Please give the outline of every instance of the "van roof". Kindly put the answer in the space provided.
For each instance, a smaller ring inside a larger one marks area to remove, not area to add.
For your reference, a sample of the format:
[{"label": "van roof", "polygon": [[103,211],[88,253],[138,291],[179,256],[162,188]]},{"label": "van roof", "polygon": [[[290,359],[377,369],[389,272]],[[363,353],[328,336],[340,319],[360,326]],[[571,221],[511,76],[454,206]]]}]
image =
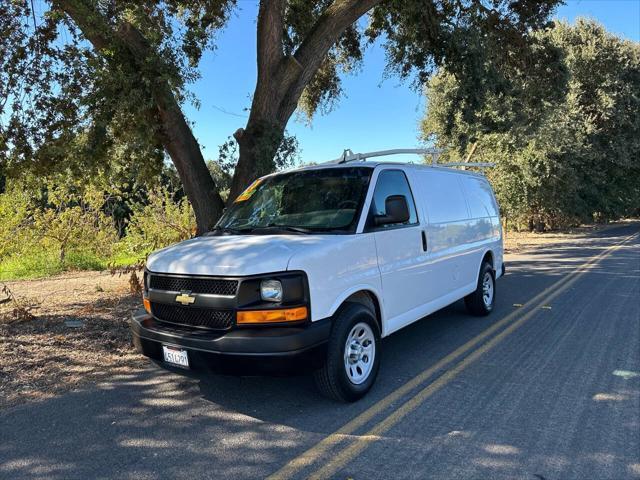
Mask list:
[{"label": "van roof", "polygon": [[[484,178],[484,168],[495,166],[493,163],[481,163],[463,162],[440,164],[436,161],[445,150],[438,148],[396,148],[392,149],[362,153],[354,153],[349,149],[345,149],[342,155],[335,160],[315,165],[300,167],[291,171],[302,170],[308,170],[330,168],[345,168],[354,167],[375,168],[379,166],[394,165],[412,169],[421,169],[425,168],[436,169],[445,172],[479,177]],[[403,162],[392,162],[376,160],[371,161],[370,159],[384,157],[400,155],[406,154],[427,156],[431,156],[432,164],[419,164]],[[453,167],[478,167],[482,169],[482,173],[473,172],[465,170],[460,170]]]},{"label": "van roof", "polygon": [[312,165],[303,166],[290,169],[283,171],[282,173],[288,172],[314,170],[333,168],[368,168],[373,169],[379,166],[399,166],[414,169],[430,169],[444,172],[461,174],[485,178],[483,174],[467,170],[462,170],[451,167],[426,164],[419,164],[407,162],[396,162],[369,160],[352,161],[341,163],[333,161]]}]

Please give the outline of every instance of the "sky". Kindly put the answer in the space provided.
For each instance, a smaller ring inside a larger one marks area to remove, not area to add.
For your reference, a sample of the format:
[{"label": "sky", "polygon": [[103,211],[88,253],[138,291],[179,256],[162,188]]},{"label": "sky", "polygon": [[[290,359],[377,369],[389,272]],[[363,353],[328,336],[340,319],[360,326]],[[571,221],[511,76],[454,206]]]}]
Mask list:
[{"label": "sky", "polygon": [[[421,92],[411,88],[410,82],[402,82],[394,77],[384,79],[385,53],[379,45],[374,45],[366,51],[362,68],[359,72],[343,77],[344,96],[328,115],[316,115],[310,125],[294,115],[288,124],[287,132],[297,137],[300,148],[300,158],[303,163],[327,161],[338,157],[345,148],[360,152],[399,148],[412,148],[421,146],[418,136],[419,123],[424,114],[425,100]],[[252,0],[238,0],[238,7],[224,30],[218,34],[216,51],[206,53],[201,62],[202,78],[191,87],[200,102],[200,109],[187,105],[185,113],[193,125],[195,135],[204,148],[204,155],[208,160],[217,158],[219,145],[225,142],[232,133],[246,123],[256,76],[256,30],[257,2]],[[640,41],[640,0],[567,0],[565,5],[559,7],[555,17],[573,23],[577,17],[590,17],[600,22],[612,33],[631,40]]]}]

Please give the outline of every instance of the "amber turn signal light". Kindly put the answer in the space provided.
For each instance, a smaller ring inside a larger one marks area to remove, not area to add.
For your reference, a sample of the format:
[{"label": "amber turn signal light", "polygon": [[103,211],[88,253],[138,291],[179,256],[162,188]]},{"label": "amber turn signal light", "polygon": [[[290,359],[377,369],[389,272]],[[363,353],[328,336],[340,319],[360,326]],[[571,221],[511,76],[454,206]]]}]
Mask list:
[{"label": "amber turn signal light", "polygon": [[144,297],[143,300],[143,304],[145,309],[147,313],[151,314],[151,307],[150,302],[148,298]]},{"label": "amber turn signal light", "polygon": [[269,323],[292,322],[304,320],[307,318],[307,307],[302,307],[287,309],[261,310],[251,311],[237,311],[237,324],[260,324]]}]

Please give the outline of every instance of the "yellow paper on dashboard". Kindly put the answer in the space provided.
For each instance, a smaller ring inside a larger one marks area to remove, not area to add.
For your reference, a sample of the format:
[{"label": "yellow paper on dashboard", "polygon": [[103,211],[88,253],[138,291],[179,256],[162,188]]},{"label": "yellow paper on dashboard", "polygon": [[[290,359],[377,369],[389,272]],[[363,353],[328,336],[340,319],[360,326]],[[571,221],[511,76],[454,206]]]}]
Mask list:
[{"label": "yellow paper on dashboard", "polygon": [[249,199],[255,192],[257,188],[261,183],[263,180],[263,178],[258,178],[246,189],[235,199],[234,203],[245,201]]}]

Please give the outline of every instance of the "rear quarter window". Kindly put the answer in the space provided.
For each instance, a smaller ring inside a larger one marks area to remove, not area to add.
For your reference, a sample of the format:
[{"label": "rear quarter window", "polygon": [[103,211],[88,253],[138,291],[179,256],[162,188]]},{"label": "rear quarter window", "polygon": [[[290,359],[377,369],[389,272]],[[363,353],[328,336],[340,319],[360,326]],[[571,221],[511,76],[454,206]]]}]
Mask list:
[{"label": "rear quarter window", "polygon": [[468,199],[468,203],[472,218],[481,218],[498,216],[498,209],[492,189],[488,181],[481,178],[469,177],[465,177],[463,181]]}]

